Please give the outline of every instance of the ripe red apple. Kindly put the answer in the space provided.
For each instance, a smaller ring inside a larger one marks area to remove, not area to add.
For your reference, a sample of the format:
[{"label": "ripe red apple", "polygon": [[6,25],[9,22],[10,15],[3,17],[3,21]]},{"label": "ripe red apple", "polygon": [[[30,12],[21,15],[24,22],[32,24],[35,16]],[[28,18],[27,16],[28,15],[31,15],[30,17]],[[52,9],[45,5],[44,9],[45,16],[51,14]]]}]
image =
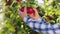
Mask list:
[{"label": "ripe red apple", "polygon": [[20,11],[24,12],[24,10],[25,6],[21,6],[23,7],[19,8]]},{"label": "ripe red apple", "polygon": [[51,19],[51,16],[45,16],[49,19]]},{"label": "ripe red apple", "polygon": [[15,0],[18,2],[23,1],[21,0]]},{"label": "ripe red apple", "polygon": [[31,7],[27,7],[27,12],[28,14],[32,14],[33,13],[34,15],[35,12],[33,8]]}]

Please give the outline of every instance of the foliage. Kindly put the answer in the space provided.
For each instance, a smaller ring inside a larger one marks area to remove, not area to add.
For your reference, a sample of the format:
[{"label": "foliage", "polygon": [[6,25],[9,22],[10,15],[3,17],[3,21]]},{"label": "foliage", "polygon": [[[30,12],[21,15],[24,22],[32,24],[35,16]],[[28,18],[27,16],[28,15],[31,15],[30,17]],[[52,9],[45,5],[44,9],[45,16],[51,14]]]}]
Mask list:
[{"label": "foliage", "polygon": [[24,23],[22,19],[19,17],[18,13],[18,9],[23,5],[34,7],[38,10],[39,15],[43,18],[48,22],[52,24],[58,23],[59,25],[60,21],[60,9],[59,11],[60,7],[60,4],[58,2],[51,0],[50,1],[49,3],[47,0],[44,1],[44,5],[42,6],[38,6],[37,1],[33,0],[28,0],[17,2],[15,1],[17,0],[8,0],[10,1],[4,0],[6,1],[2,0],[3,4],[5,4],[4,10],[5,8],[4,15],[4,21],[5,23],[3,29],[0,33],[3,34],[42,34],[40,32],[38,33],[30,29],[26,24],[27,23]]}]

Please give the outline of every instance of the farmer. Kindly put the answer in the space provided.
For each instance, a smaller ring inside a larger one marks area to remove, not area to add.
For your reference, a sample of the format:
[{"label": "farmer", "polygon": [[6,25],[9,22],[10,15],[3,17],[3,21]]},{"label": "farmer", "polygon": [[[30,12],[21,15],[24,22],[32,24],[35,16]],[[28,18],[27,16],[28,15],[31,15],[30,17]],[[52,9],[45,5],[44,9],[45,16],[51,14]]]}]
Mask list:
[{"label": "farmer", "polygon": [[21,17],[22,18],[24,22],[26,22],[27,25],[33,30],[37,32],[41,32],[43,34],[60,34],[60,24],[52,24],[48,23],[43,19],[39,16],[38,11],[34,8],[33,8],[35,11],[35,15],[31,14],[28,14],[25,6],[24,11],[25,12],[23,12],[19,10],[19,12],[18,12]]}]

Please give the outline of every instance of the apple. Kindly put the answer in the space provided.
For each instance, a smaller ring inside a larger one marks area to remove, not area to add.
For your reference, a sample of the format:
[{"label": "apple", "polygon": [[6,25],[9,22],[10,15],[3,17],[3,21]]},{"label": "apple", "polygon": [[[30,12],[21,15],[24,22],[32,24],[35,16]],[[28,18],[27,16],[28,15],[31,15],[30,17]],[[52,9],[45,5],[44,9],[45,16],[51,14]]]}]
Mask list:
[{"label": "apple", "polygon": [[21,6],[23,7],[19,8],[20,11],[24,12],[24,10],[25,6]]},{"label": "apple", "polygon": [[15,0],[18,2],[23,1],[21,0]]},{"label": "apple", "polygon": [[27,7],[27,12],[28,14],[32,14],[33,13],[34,15],[35,12],[33,8],[31,7]]},{"label": "apple", "polygon": [[45,16],[49,19],[51,19],[51,16]]}]

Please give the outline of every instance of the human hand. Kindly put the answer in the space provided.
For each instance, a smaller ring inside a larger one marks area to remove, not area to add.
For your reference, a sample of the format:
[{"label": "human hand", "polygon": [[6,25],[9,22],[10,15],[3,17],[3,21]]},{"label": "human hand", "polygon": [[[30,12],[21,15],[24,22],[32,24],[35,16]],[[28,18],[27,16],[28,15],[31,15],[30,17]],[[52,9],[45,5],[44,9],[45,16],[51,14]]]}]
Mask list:
[{"label": "human hand", "polygon": [[[22,8],[19,8],[18,11],[19,16],[23,19],[26,15],[27,16],[26,6],[23,8],[21,9],[24,9],[24,11],[19,10]],[[22,5],[22,7],[23,7],[23,6]]]},{"label": "human hand", "polygon": [[35,12],[31,14],[27,13],[27,9],[25,5],[23,13],[20,9],[19,11],[20,12],[18,12],[22,19],[26,16],[28,15],[30,18],[34,19],[38,19],[39,17],[39,15],[36,9],[34,7],[33,9]]},{"label": "human hand", "polygon": [[33,19],[38,19],[39,17],[38,10],[37,12],[36,8],[33,8],[35,12],[31,14],[28,14],[29,17]]}]

